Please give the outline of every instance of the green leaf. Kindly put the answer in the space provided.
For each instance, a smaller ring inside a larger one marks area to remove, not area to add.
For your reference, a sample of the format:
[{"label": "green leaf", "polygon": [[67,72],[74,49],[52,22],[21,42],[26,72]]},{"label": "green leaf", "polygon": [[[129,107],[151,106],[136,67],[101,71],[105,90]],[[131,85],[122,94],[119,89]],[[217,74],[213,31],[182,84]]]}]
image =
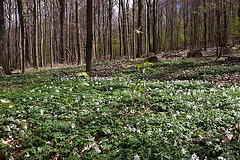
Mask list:
[{"label": "green leaf", "polygon": [[85,72],[79,72],[81,73],[77,73],[76,76],[79,77],[89,77],[89,75]]},{"label": "green leaf", "polygon": [[137,68],[140,68],[144,65],[141,64],[136,65]]}]

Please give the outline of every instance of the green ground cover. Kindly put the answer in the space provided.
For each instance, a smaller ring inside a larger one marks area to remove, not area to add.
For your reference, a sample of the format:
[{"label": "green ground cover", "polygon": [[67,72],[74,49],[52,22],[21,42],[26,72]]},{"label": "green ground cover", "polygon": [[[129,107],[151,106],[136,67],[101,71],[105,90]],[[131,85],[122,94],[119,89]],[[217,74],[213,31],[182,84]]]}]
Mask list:
[{"label": "green ground cover", "polygon": [[[36,73],[31,72],[25,75],[6,77],[1,78],[0,85],[0,157],[4,159],[11,157],[17,159],[136,159],[240,159],[240,107],[239,66],[230,64],[220,65],[208,65],[204,62],[196,62],[192,60],[179,60],[154,64],[143,76],[142,71],[134,67],[119,71],[114,71],[110,77],[101,77],[81,78],[74,75],[84,69],[77,67],[64,69],[70,73],[75,73],[71,76],[65,77],[61,75],[61,69],[44,71]],[[108,63],[104,65],[113,65]]]}]

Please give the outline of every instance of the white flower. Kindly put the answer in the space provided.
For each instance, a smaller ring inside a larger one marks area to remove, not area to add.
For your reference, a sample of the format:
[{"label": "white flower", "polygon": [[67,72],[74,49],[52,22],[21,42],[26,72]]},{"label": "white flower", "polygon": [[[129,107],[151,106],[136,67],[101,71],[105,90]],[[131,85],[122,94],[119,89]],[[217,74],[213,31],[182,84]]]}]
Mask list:
[{"label": "white flower", "polygon": [[23,102],[26,102],[26,99],[23,99]]},{"label": "white flower", "polygon": [[57,90],[55,91],[58,93],[61,91]]},{"label": "white flower", "polygon": [[173,130],[170,130],[167,132],[172,133],[173,133]]},{"label": "white flower", "polygon": [[32,100],[32,97],[29,97],[30,100]]},{"label": "white flower", "polygon": [[44,99],[43,102],[47,103],[47,99]]},{"label": "white flower", "polygon": [[174,114],[172,116],[175,120],[177,116],[177,114]]},{"label": "white flower", "polygon": [[71,126],[73,130],[76,126],[73,122],[71,125]]},{"label": "white flower", "polygon": [[189,115],[186,116],[187,119],[191,119],[193,117]]},{"label": "white flower", "polygon": [[152,134],[152,131],[149,131],[147,132],[149,136],[150,135]]},{"label": "white flower", "polygon": [[9,100],[1,99],[0,101],[3,103],[10,103],[10,101]]},{"label": "white flower", "polygon": [[140,134],[140,130],[138,129],[137,128],[137,133]]},{"label": "white flower", "polygon": [[107,114],[104,112],[103,111],[102,116],[106,117]]},{"label": "white flower", "polygon": [[111,90],[113,90],[113,87],[108,88]]},{"label": "white flower", "polygon": [[72,88],[70,88],[69,90],[71,93],[72,89]]},{"label": "white flower", "polygon": [[134,160],[140,160],[140,157],[137,155],[135,155],[134,158]]},{"label": "white flower", "polygon": [[9,108],[13,108],[13,105],[9,105]]},{"label": "white flower", "polygon": [[199,160],[199,156],[198,158],[197,154],[194,153],[191,157],[192,160]]},{"label": "white flower", "polygon": [[40,111],[41,116],[42,115],[44,114],[44,110],[42,108]]},{"label": "white flower", "polygon": [[215,148],[216,151],[222,150],[221,149],[220,145],[216,145]]},{"label": "white flower", "polygon": [[187,151],[183,148],[182,149],[182,153],[185,154],[186,154]]},{"label": "white flower", "polygon": [[226,160],[226,159],[222,157],[218,157],[218,160]]}]

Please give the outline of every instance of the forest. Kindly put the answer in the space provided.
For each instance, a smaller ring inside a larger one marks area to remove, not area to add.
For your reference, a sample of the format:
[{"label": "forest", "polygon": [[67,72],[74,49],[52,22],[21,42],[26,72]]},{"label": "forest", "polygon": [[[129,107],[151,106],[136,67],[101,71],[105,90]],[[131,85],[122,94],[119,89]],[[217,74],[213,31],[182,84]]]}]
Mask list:
[{"label": "forest", "polygon": [[[207,48],[217,47],[217,49],[229,45],[232,47],[239,44],[240,34],[240,1],[234,0],[146,0],[93,0],[90,8],[91,14],[89,19],[92,27],[87,27],[87,1],[83,0],[55,0],[51,1],[41,0],[2,0],[0,9],[2,14],[1,21],[1,60],[0,64],[4,69],[5,73],[11,74],[11,70],[20,69],[24,74],[25,68],[53,67],[59,64],[72,64],[81,65],[85,63],[87,46],[87,29],[91,28],[92,40],[90,62],[105,61],[124,58],[127,59],[133,59],[138,58],[149,53],[159,53],[169,51],[180,51],[188,49],[200,49],[207,50]],[[221,48],[216,53],[217,58],[221,56]]]},{"label": "forest", "polygon": [[0,160],[45,159],[61,160],[66,159],[75,160],[84,159],[169,160],[209,160],[240,160],[240,0],[49,0],[0,0],[0,58]]}]

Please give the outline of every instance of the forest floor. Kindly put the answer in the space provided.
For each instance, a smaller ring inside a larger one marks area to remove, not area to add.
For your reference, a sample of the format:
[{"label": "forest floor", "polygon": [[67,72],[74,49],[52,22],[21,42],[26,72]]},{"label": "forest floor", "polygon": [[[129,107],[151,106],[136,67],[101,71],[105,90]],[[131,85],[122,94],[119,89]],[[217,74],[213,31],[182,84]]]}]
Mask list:
[{"label": "forest floor", "polygon": [[[240,61],[230,60],[225,57],[217,60],[209,55],[201,58],[183,58],[174,54],[185,55],[182,53],[164,53],[157,55],[159,61],[152,64],[145,63],[145,59],[111,61],[93,64],[93,74],[91,78],[77,76],[85,71],[85,66],[69,66],[50,69],[46,68],[39,70],[28,70],[25,75],[17,74],[10,76],[1,76],[0,84],[0,159],[112,159],[225,159],[240,159]],[[175,58],[163,58],[165,54],[174,55]],[[239,57],[240,53],[237,52],[229,56]],[[152,69],[141,67],[144,63]]]}]

